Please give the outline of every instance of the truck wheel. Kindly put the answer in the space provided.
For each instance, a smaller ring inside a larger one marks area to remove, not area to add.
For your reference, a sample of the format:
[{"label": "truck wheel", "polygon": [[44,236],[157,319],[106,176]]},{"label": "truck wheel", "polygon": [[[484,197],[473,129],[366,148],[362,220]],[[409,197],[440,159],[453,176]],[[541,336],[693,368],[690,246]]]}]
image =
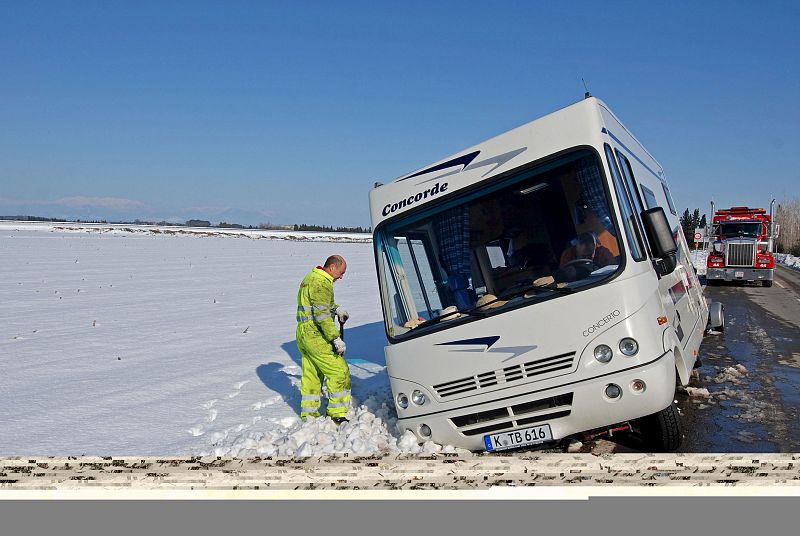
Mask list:
[{"label": "truck wheel", "polygon": [[680,446],[682,442],[682,429],[680,416],[675,405],[671,404],[668,407],[656,413],[640,418],[637,423],[640,433],[645,444],[645,448],[653,452],[669,452],[677,450]]},{"label": "truck wheel", "polygon": [[712,279],[707,279],[706,282],[706,286],[717,286],[718,284],[718,280]]},{"label": "truck wheel", "polygon": [[764,287],[772,287],[773,283],[773,281],[771,280],[764,280],[763,279],[762,284]]}]

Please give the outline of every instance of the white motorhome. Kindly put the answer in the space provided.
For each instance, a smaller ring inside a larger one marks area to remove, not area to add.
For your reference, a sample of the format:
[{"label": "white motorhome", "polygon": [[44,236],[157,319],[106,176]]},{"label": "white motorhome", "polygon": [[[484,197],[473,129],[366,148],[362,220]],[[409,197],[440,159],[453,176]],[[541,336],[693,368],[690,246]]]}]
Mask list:
[{"label": "white motorhome", "polygon": [[689,381],[709,315],[661,166],[600,100],[590,97],[373,189],[370,194],[377,271],[388,340],[385,355],[401,431],[410,430],[419,438],[471,449],[493,451],[556,441],[580,432],[629,423],[632,430],[641,432],[653,450],[673,450],[682,441],[679,417],[673,402],[676,384]]}]

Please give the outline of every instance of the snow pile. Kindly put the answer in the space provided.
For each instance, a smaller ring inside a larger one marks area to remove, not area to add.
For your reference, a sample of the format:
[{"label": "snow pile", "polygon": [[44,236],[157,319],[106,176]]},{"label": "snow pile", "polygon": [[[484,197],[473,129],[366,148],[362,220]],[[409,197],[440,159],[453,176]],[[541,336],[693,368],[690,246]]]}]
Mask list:
[{"label": "snow pile", "polygon": [[708,250],[690,250],[690,259],[696,270],[698,275],[706,275],[707,259],[709,252]]},{"label": "snow pile", "polygon": [[217,456],[280,456],[313,457],[329,455],[346,455],[369,456],[391,454],[409,454],[447,452],[467,452],[450,446],[443,447],[431,441],[420,444],[414,433],[407,431],[398,438],[389,431],[395,429],[396,417],[385,401],[381,402],[375,397],[370,397],[365,404],[348,412],[349,422],[338,425],[328,417],[310,418],[304,422],[297,419],[286,428],[279,427],[266,432],[249,431],[233,439],[230,444],[216,446],[212,453]]},{"label": "snow pile", "polygon": [[718,384],[725,382],[730,382],[736,384],[740,383],[741,379],[747,374],[747,370],[742,364],[738,364],[733,367],[727,367],[725,368],[713,378],[713,381]]},{"label": "snow pile", "polygon": [[685,387],[685,390],[690,398],[703,398],[707,399],[711,397],[711,393],[709,392],[707,388]]},{"label": "snow pile", "polygon": [[800,271],[800,258],[796,257],[791,254],[787,254],[779,253],[775,255],[777,262],[782,264],[793,269]]}]

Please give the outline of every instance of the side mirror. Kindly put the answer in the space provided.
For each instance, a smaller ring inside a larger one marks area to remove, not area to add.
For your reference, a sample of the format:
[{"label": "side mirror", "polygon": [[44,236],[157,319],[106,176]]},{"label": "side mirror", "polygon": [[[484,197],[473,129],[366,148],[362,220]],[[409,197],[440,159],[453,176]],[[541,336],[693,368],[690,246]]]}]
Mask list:
[{"label": "side mirror", "polygon": [[643,226],[654,257],[658,259],[658,263],[662,276],[667,275],[673,272],[677,265],[677,244],[664,211],[660,206],[643,211],[641,214]]}]

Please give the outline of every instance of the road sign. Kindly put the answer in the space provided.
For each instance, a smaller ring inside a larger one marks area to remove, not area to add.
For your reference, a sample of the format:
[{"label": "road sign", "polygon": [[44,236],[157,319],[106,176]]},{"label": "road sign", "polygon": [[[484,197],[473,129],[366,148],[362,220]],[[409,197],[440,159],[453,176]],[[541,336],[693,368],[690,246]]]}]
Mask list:
[{"label": "road sign", "polygon": [[696,228],[694,234],[694,241],[697,242],[703,242],[705,237],[705,230],[701,228]]}]

